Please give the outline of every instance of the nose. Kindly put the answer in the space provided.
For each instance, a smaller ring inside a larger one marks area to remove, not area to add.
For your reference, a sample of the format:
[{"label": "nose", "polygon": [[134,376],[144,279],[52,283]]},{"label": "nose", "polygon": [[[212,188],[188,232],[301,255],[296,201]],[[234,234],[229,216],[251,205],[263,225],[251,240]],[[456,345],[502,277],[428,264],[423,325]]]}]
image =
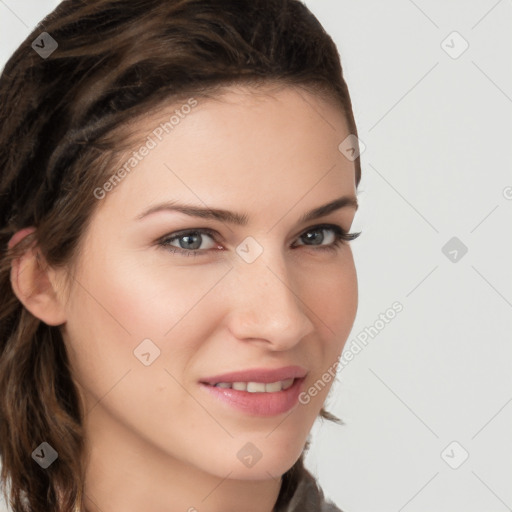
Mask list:
[{"label": "nose", "polygon": [[276,351],[288,350],[300,342],[300,340],[313,331],[314,325],[309,316],[315,314],[311,310],[306,297],[299,294],[304,293],[305,287],[298,286],[298,280],[296,275],[291,275],[278,251],[272,254],[267,250],[264,254],[251,263],[238,262],[233,270],[231,278],[235,280],[233,287],[234,291],[230,296],[229,328],[234,337],[241,340],[258,340],[269,348]]}]

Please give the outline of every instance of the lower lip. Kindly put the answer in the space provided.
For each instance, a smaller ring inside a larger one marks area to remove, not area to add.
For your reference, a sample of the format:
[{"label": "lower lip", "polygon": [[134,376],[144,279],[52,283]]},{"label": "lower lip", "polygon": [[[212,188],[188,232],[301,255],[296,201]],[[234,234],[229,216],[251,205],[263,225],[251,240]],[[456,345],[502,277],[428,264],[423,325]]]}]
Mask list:
[{"label": "lower lip", "polygon": [[237,409],[249,414],[260,416],[274,416],[288,412],[297,404],[302,382],[305,378],[295,379],[292,386],[286,390],[271,393],[261,392],[251,393],[251,392],[235,390],[230,388],[222,388],[200,383],[201,387],[218,399]]}]

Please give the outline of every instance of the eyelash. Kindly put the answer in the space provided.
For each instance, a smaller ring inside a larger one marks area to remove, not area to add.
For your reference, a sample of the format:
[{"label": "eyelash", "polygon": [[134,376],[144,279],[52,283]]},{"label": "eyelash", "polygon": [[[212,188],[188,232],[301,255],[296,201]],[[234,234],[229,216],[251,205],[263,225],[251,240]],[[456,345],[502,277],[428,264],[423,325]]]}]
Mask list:
[{"label": "eyelash", "polygon": [[[320,245],[318,246],[305,244],[298,247],[312,247],[322,251],[329,251],[333,252],[337,251],[342,244],[354,240],[361,235],[361,232],[353,233],[347,233],[339,226],[331,224],[322,224],[309,228],[300,235],[299,238],[310,232],[320,230],[330,230],[334,232],[335,236],[335,241],[328,245]],[[208,253],[209,249],[196,249],[188,250],[169,245],[169,243],[184,236],[194,234],[206,234],[215,239],[215,231],[205,228],[193,229],[173,233],[162,238],[157,242],[158,246],[162,247],[169,252],[181,254],[185,256],[196,256],[202,254]]]}]

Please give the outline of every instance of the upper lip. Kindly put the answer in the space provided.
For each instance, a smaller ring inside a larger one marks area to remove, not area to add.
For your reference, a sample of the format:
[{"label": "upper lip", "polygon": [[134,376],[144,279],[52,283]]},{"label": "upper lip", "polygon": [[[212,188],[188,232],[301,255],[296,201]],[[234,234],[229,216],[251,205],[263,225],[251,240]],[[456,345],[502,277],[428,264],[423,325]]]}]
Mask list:
[{"label": "upper lip", "polygon": [[250,369],[234,372],[227,373],[220,375],[204,378],[199,382],[213,385],[218,383],[249,382],[271,383],[286,380],[290,378],[304,378],[307,374],[307,370],[300,366],[288,366],[275,369],[263,368]]}]

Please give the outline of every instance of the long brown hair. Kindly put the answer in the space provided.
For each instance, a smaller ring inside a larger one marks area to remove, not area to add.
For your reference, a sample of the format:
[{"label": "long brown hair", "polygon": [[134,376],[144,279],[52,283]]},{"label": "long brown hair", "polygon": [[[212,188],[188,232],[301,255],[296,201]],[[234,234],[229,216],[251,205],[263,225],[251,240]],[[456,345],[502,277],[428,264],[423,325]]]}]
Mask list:
[{"label": "long brown hair", "polygon": [[[65,0],[38,25],[9,59],[0,78],[0,453],[5,497],[14,512],[35,512],[83,510],[84,448],[83,411],[59,327],[47,325],[31,314],[16,297],[9,280],[12,261],[34,244],[50,266],[68,268],[76,260],[79,242],[98,200],[92,192],[111,176],[113,164],[129,143],[116,134],[131,121],[165,103],[189,97],[210,98],[227,86],[273,84],[298,88],[330,101],[344,112],[350,134],[358,135],[350,98],[335,44],[306,6],[298,0]],[[276,508],[285,506],[304,472],[303,455],[285,475]],[[31,458],[32,451],[45,440],[58,452],[58,460],[44,471]],[[37,229],[10,250],[6,244],[16,231],[32,225]],[[49,56],[35,49],[45,47],[48,51],[56,45],[43,32],[48,33],[58,46]],[[356,187],[361,178],[360,159],[355,159]],[[338,419],[321,409],[323,418]],[[45,40],[34,48],[33,41]]]}]

